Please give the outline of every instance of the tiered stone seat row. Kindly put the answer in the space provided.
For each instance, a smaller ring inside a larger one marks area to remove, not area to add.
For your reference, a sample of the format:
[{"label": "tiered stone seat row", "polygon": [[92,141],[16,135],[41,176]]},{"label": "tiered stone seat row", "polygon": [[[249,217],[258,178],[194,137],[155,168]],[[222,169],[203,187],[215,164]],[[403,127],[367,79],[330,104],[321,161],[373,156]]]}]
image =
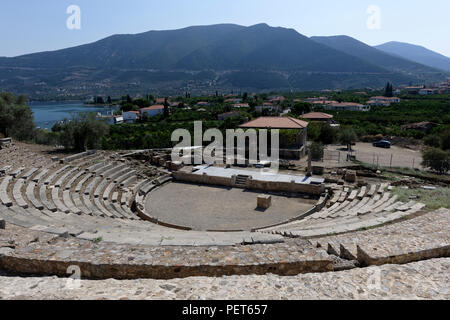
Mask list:
[{"label": "tiered stone seat row", "polygon": [[397,264],[433,258],[446,257],[450,257],[450,210],[444,208],[408,220],[378,228],[349,234],[345,234],[320,238],[311,242],[323,248],[327,249],[328,253],[337,255],[345,259],[358,260],[361,265],[379,265],[389,263],[395,263]]},{"label": "tiered stone seat row", "polygon": [[[113,205],[109,201],[112,192],[124,182],[128,185],[136,181],[135,171],[130,169],[124,164],[105,163],[102,158],[89,155],[90,160],[82,159],[77,159],[62,162],[72,162],[60,168],[46,168],[42,169],[34,168],[27,170],[18,180],[12,180],[26,168],[21,168],[2,180],[0,199],[3,205],[10,206],[14,204],[26,210],[30,205],[33,209],[78,214],[93,214],[104,217],[132,219],[139,219],[128,207]],[[13,188],[12,192],[14,199],[10,199],[8,192],[9,188]],[[96,170],[93,174],[89,170]],[[94,161],[99,163],[92,165]],[[23,189],[26,183],[26,191]],[[83,196],[79,197],[81,192]],[[116,203],[118,198],[117,194]]]},{"label": "tiered stone seat row", "polygon": [[135,199],[135,195],[142,192],[143,196],[153,188],[170,180],[169,176],[162,177],[153,181],[143,180],[136,173],[117,157],[109,159],[99,154],[66,162],[63,166],[52,161],[47,168],[24,168],[15,175],[8,175],[0,179],[0,218],[8,223],[31,229],[64,236],[68,234],[83,239],[90,240],[103,239],[103,241],[129,244],[168,245],[227,245],[283,242],[282,236],[248,232],[223,235],[219,233],[186,232],[169,228],[139,219],[138,215],[130,209]]},{"label": "tiered stone seat row", "polygon": [[344,190],[336,192],[330,201],[329,207],[313,214],[301,220],[271,228],[260,230],[260,232],[265,232],[281,234],[286,236],[299,237],[314,237],[323,235],[353,231],[360,229],[373,227],[398,220],[412,215],[423,209],[425,205],[412,201],[406,203],[398,202],[396,195],[392,196],[389,192],[385,192],[387,184],[383,184],[379,186],[373,185],[354,190]]}]

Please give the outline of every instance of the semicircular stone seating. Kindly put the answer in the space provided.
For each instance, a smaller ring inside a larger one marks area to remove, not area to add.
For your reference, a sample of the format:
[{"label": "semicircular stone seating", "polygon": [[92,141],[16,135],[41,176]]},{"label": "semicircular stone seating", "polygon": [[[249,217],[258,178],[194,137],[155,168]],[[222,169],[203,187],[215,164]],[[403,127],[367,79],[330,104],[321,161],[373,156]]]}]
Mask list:
[{"label": "semicircular stone seating", "polygon": [[352,190],[348,187],[337,187],[327,207],[301,220],[270,228],[260,229],[259,232],[279,234],[290,237],[296,237],[307,238],[323,236],[361,230],[378,226],[397,221],[413,215],[422,210],[426,205],[413,201],[405,203],[398,201],[397,195],[392,195],[388,190],[388,183],[382,184],[373,184]]},{"label": "semicircular stone seating", "polygon": [[[288,276],[304,272],[324,272],[340,270],[335,264],[337,256],[356,267],[392,263],[398,264],[450,256],[450,210],[442,209],[427,213],[423,212],[424,205],[415,201],[401,202],[392,194],[388,183],[371,184],[362,187],[329,185],[327,193],[322,195],[313,209],[289,222],[251,232],[199,232],[173,229],[144,219],[146,198],[152,190],[170,182],[171,176],[161,169],[153,178],[139,174],[139,168],[122,157],[92,151],[62,159],[60,163],[48,162],[45,167],[27,168],[13,168],[0,178],[0,230],[0,240],[20,237],[22,232],[42,239],[22,244],[18,241],[17,249],[0,251],[0,267],[11,272],[65,276],[68,264],[84,264],[91,278],[140,278],[153,277],[166,279],[193,276],[216,276],[239,274],[259,274],[274,273]],[[53,241],[54,235],[69,238],[64,241]],[[9,227],[6,223],[16,225],[23,228]],[[101,266],[97,261],[106,261]],[[254,245],[250,250],[248,244]]]},{"label": "semicircular stone seating", "polygon": [[168,182],[168,177],[160,178],[154,181],[139,174],[125,159],[115,155],[109,156],[104,152],[95,152],[91,151],[62,159],[59,163],[51,162],[40,168],[27,168],[21,167],[10,171],[9,174],[0,179],[0,218],[10,223],[23,227],[60,235],[69,235],[88,240],[102,239],[103,241],[121,243],[159,245],[164,243],[168,245],[231,245],[243,243],[283,242],[282,236],[258,234],[250,236],[250,232],[237,233],[232,235],[220,235],[212,233],[186,232],[165,227],[141,219],[138,214],[131,209],[136,198],[143,197],[150,191],[149,186]]}]

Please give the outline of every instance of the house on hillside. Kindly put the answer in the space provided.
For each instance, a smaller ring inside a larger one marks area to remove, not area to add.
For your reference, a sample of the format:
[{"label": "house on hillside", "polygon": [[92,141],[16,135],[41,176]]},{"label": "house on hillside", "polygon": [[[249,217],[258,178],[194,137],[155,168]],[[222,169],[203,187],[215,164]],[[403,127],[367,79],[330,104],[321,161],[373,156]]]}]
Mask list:
[{"label": "house on hillside", "polygon": [[145,116],[152,117],[159,115],[162,115],[164,112],[164,106],[162,105],[154,105],[152,106],[140,109],[140,113],[141,117]]},{"label": "house on hillside", "polygon": [[233,111],[224,113],[218,115],[218,120],[220,120],[222,121],[232,117],[236,117],[240,116],[240,112],[236,111]]},{"label": "house on hillside", "polygon": [[374,96],[376,97],[371,97],[371,100],[378,102],[382,102],[386,101],[392,103],[400,103],[401,101],[402,100],[398,97],[392,97],[378,96]]},{"label": "house on hillside", "polygon": [[265,129],[269,130],[274,129],[285,130],[293,133],[295,137],[295,141],[291,141],[287,136],[280,135],[280,148],[279,152],[280,158],[289,159],[298,159],[305,155],[306,153],[307,132],[308,122],[290,117],[261,117],[240,125],[240,128],[245,129]]},{"label": "house on hillside", "polygon": [[121,116],[117,116],[113,118],[114,124],[122,124],[124,121],[123,117]]},{"label": "house on hillside", "polygon": [[409,86],[404,88],[404,90],[405,90],[407,94],[416,95],[414,94],[419,94],[419,92],[421,89],[425,89],[424,88],[423,84],[422,86]]},{"label": "house on hillside", "polygon": [[211,103],[202,101],[200,102],[199,102],[195,105],[201,107],[207,107],[211,105],[209,104]]},{"label": "house on hillside", "polygon": [[268,101],[272,104],[278,104],[278,105],[285,101],[286,99],[285,97],[281,96],[272,96],[268,98]]},{"label": "house on hillside", "polygon": [[438,94],[439,92],[439,88],[424,88],[419,90],[419,95],[427,95]]},{"label": "house on hillside", "polygon": [[264,111],[262,110],[267,110],[270,112],[280,112],[282,111],[282,107],[277,105],[273,105],[272,103],[263,103],[263,105],[257,106],[256,105],[255,110],[262,113]]},{"label": "house on hillside", "polygon": [[123,122],[128,123],[135,123],[139,118],[140,113],[137,111],[127,111],[122,113]]},{"label": "house on hillside", "polygon": [[249,108],[249,104],[247,103],[236,103],[232,105],[234,106],[232,107],[237,108]]},{"label": "house on hillside", "polygon": [[431,131],[434,127],[438,126],[438,124],[430,122],[418,122],[420,123],[415,123],[404,125],[401,128],[404,130],[416,130],[421,131],[427,134],[431,132]]},{"label": "house on hillside", "polygon": [[365,111],[370,111],[370,106],[357,103],[349,102],[334,102],[332,103],[324,106],[326,110],[335,111],[362,111],[367,112]]},{"label": "house on hillside", "polygon": [[[323,102],[327,100],[327,98],[325,97],[315,97],[311,98],[308,98],[303,101],[305,102],[312,103],[319,102]],[[293,101],[295,102],[299,102],[302,100],[297,99],[295,100]]]},{"label": "house on hillside", "polygon": [[318,112],[311,112],[302,115],[301,118],[306,120],[308,121],[321,122],[332,123],[333,119],[333,115],[331,115],[326,113]]},{"label": "house on hillside", "polygon": [[242,103],[243,99],[241,98],[228,98],[230,99],[226,99],[224,102],[224,103],[228,103],[237,104]]},{"label": "house on hillside", "polygon": [[378,96],[374,96],[376,97],[371,97],[369,101],[368,100],[367,105],[372,106],[389,106],[393,103],[400,103],[401,101],[401,99],[397,97],[390,97]]}]

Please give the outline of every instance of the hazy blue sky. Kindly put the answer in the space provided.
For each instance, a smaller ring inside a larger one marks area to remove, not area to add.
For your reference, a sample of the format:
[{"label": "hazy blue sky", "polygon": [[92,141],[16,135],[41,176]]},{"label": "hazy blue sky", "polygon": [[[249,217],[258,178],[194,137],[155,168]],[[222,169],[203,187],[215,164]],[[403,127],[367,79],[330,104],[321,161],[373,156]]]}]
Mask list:
[{"label": "hazy blue sky", "polygon": [[[307,0],[0,0],[0,56],[14,56],[27,53],[58,49],[92,42],[113,34],[122,33],[137,33],[154,30],[176,29],[189,26],[223,23],[234,23],[247,26],[264,22],[272,26],[279,26],[293,28],[306,36],[346,34],[372,45],[394,40],[422,45],[450,57],[450,0],[430,0],[426,1],[412,0]],[[81,30],[69,30],[66,26],[66,21],[69,16],[66,12],[68,5],[78,5],[81,10]],[[381,10],[380,29],[369,29],[366,24],[369,17],[367,10],[370,5],[378,6]]]}]

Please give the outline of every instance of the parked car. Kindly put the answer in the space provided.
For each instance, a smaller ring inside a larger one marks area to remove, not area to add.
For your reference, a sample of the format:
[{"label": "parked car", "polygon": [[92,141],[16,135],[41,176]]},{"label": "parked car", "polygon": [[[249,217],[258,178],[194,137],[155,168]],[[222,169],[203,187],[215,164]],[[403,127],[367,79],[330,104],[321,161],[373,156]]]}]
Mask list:
[{"label": "parked car", "polygon": [[377,141],[373,143],[374,148],[375,147],[384,148],[390,148],[391,146],[391,142],[386,140],[379,140],[381,141]]}]

